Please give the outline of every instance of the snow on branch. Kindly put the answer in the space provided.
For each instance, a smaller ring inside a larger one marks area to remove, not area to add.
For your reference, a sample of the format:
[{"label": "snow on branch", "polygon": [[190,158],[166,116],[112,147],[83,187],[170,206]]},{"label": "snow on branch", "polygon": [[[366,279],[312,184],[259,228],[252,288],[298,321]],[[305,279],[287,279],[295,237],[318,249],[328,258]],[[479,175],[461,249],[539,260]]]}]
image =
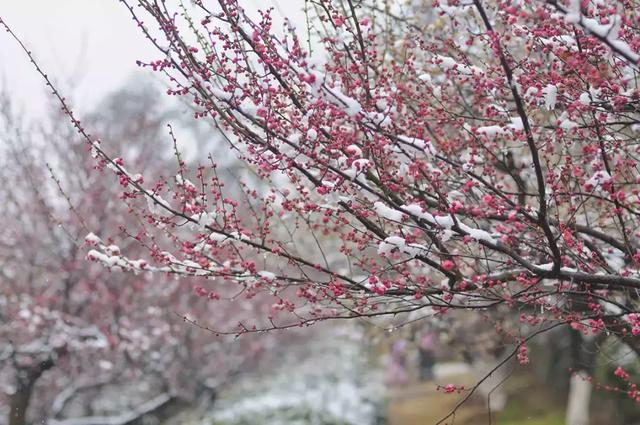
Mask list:
[{"label": "snow on branch", "polygon": [[158,396],[148,401],[136,408],[128,412],[123,413],[119,415],[109,416],[96,416],[62,419],[51,419],[46,423],[49,425],[136,425],[141,424],[142,417],[162,414],[163,410],[168,410],[174,407],[178,407],[183,403],[178,397],[165,393]]},{"label": "snow on branch", "polygon": [[571,0],[568,9],[561,5],[555,0],[546,0],[546,2],[556,8],[560,12],[564,14],[566,22],[576,25],[599,40],[613,51],[624,58],[631,64],[637,66],[640,61],[640,55],[626,42],[620,38],[620,30],[622,17],[619,15],[614,15],[609,18],[612,22],[607,24],[600,23],[597,19],[584,16],[581,9],[581,0]]}]

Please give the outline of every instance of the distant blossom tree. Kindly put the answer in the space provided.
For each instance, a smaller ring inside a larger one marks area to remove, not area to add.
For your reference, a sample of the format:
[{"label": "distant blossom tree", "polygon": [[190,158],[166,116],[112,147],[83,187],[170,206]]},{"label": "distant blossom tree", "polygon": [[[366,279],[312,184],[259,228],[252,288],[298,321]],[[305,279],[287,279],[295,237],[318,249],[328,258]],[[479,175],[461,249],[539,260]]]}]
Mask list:
[{"label": "distant blossom tree", "polygon": [[[251,316],[260,311],[260,302],[254,301],[250,309],[241,303],[208,305],[202,301],[194,303],[192,289],[198,283],[142,274],[118,273],[87,261],[85,236],[90,229],[101,228],[106,242],[123,234],[121,226],[136,220],[117,200],[118,188],[94,171],[89,149],[56,109],[37,126],[23,120],[5,92],[0,95],[0,127],[2,131],[0,209],[4,222],[0,235],[1,286],[0,291],[0,370],[2,424],[21,425],[38,422],[61,425],[108,423],[116,425],[134,424],[147,414],[163,418],[199,398],[215,397],[215,392],[239,372],[253,366],[268,340],[247,340],[227,345],[186,324],[176,313],[205,316],[220,320],[229,314]],[[156,138],[165,137],[163,121],[167,116],[156,106],[157,96],[147,89],[135,91],[129,89],[113,94],[88,121],[120,152],[148,175],[156,175],[162,167],[169,167],[171,156],[155,146]],[[139,244],[127,242],[122,249],[140,251]],[[184,368],[187,363],[197,363],[199,368]],[[134,145],[126,145],[133,137],[140,142]],[[116,256],[116,247],[106,247]]]},{"label": "distant blossom tree", "polygon": [[[196,169],[181,168],[174,179],[145,179],[121,159],[107,155],[55,90],[64,108],[93,151],[95,161],[119,176],[123,197],[142,222],[128,230],[148,252],[141,261],[93,235],[87,240],[94,247],[87,257],[110,268],[204,278],[199,294],[215,301],[221,291],[237,287],[244,298],[266,293],[275,300],[272,312],[256,322],[240,321],[234,329],[210,325],[216,333],[238,334],[312,324],[318,320],[384,316],[412,312],[419,316],[445,316],[453,310],[517,310],[518,326],[495,326],[515,344],[512,354],[522,364],[529,362],[527,343],[537,335],[563,325],[585,335],[614,334],[640,355],[640,233],[639,168],[640,97],[638,66],[640,46],[640,4],[636,1],[462,1],[406,2],[307,1],[308,43],[290,22],[277,30],[269,10],[250,17],[236,0],[195,1],[188,7],[163,1],[123,1],[135,21],[160,52],[158,60],[139,63],[165,76],[172,87],[166,92],[194,105],[194,118],[213,122],[222,132],[230,148],[263,182],[259,186],[245,182],[243,197],[228,197],[212,156]],[[640,403],[640,394],[630,376],[620,369],[620,389]],[[423,22],[405,12],[425,9]]]}]

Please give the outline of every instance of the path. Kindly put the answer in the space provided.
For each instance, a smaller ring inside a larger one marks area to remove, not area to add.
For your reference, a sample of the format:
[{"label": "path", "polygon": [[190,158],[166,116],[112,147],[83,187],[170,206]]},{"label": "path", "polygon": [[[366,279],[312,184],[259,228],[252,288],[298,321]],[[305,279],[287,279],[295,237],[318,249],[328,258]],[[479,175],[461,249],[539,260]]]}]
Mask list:
[{"label": "path", "polygon": [[[447,394],[436,390],[436,383],[443,385],[451,383],[459,385],[463,384],[467,387],[475,383],[475,378],[466,365],[458,363],[439,364],[435,370],[436,376],[435,382],[422,382],[410,383],[401,387],[396,387],[389,389],[388,396],[389,400],[388,411],[389,425],[434,425],[449,413],[464,394]],[[473,424],[472,418],[487,414],[486,409],[479,400],[474,399],[465,404],[456,414],[455,425]]]}]

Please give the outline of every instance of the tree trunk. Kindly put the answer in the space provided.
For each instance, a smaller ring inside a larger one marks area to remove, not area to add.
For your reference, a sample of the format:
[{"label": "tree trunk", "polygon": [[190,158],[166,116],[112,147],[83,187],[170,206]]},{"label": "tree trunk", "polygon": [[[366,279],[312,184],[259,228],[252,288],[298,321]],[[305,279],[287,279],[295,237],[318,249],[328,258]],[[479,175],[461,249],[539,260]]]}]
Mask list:
[{"label": "tree trunk", "polygon": [[26,414],[33,390],[33,384],[35,382],[25,385],[20,385],[15,392],[15,393],[10,396],[10,407],[8,425],[26,425]]},{"label": "tree trunk", "polygon": [[592,385],[588,378],[592,375],[595,361],[598,351],[599,346],[605,338],[604,334],[584,336],[579,331],[571,330],[570,336],[573,373],[570,380],[568,399],[566,413],[566,425],[589,425],[589,409],[592,390]]},{"label": "tree trunk", "polygon": [[591,383],[587,381],[587,375],[583,372],[578,372],[572,375],[570,383],[568,403],[566,413],[566,425],[589,425],[589,409],[592,387]]},{"label": "tree trunk", "polygon": [[32,366],[26,367],[17,367],[16,374],[16,392],[10,396],[10,403],[8,416],[8,425],[27,425],[27,413],[34,386],[36,382],[44,372],[54,367],[56,361],[58,357],[66,353],[66,345],[54,350],[45,360],[35,360]]}]

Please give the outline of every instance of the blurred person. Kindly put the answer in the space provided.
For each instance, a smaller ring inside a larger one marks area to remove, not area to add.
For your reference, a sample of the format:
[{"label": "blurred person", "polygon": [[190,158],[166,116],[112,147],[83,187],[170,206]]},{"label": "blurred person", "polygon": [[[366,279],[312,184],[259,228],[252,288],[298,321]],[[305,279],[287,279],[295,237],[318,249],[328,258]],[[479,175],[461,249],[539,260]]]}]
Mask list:
[{"label": "blurred person", "polygon": [[393,342],[391,348],[388,368],[387,383],[391,385],[399,385],[407,383],[408,379],[407,368],[407,342],[401,339]]},{"label": "blurred person", "polygon": [[418,358],[419,376],[421,381],[431,381],[434,377],[433,369],[435,361],[435,353],[436,337],[434,331],[427,329],[420,334],[418,342]]}]

